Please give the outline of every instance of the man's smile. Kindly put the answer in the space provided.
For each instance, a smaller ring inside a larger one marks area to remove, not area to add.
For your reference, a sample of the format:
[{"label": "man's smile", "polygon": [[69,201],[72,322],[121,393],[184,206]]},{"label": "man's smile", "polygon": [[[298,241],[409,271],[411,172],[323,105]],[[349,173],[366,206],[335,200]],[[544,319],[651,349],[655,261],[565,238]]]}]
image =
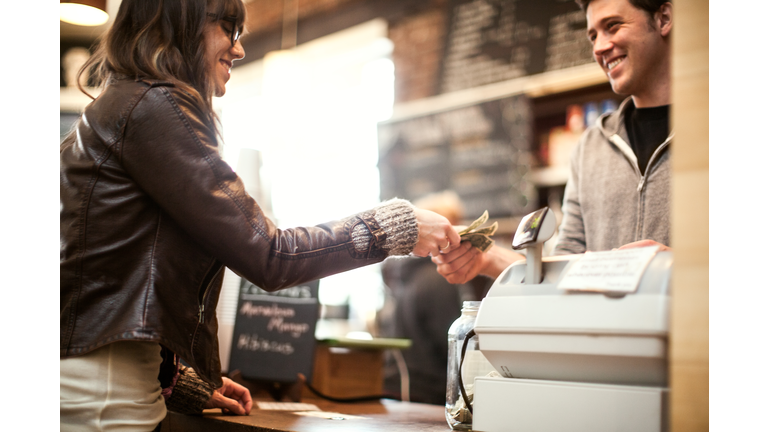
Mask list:
[{"label": "man's smile", "polygon": [[613,69],[615,67],[625,59],[625,56],[621,56],[621,57],[616,58],[607,63],[607,65],[606,65],[609,71]]}]

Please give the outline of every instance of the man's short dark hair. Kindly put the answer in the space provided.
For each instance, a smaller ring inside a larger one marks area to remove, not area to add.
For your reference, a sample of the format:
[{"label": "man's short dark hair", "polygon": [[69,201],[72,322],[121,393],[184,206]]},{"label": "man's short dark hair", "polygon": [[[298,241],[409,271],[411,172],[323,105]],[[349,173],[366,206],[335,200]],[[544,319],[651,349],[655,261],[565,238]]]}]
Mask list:
[{"label": "man's short dark hair", "polygon": [[[640,9],[645,11],[651,16],[660,9],[663,4],[672,2],[672,0],[628,0],[630,4],[636,8]],[[586,12],[588,6],[592,0],[574,0],[578,4],[582,11]]]}]

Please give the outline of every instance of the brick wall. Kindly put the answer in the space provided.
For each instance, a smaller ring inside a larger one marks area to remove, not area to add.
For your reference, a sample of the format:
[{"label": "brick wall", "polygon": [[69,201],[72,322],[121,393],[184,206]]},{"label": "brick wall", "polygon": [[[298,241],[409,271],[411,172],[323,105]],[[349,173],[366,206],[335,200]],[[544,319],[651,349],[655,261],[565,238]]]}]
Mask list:
[{"label": "brick wall", "polygon": [[283,2],[278,0],[252,0],[246,4],[246,18],[245,27],[248,33],[258,33],[266,31],[275,30],[282,28],[283,10]]},{"label": "brick wall", "polygon": [[[395,67],[395,101],[402,102],[436,95],[446,30],[447,0],[422,0],[409,7],[403,7],[403,2],[392,2],[392,10],[398,10],[393,17],[388,17],[389,37],[393,42],[394,46],[392,57]],[[275,38],[273,45],[278,42],[283,22],[283,0],[251,0],[246,3],[247,12],[246,29],[253,39],[264,38],[270,35]],[[356,8],[362,10],[367,6],[371,9],[381,8],[381,0],[298,0],[298,18],[300,22],[314,19],[322,20],[332,14]],[[249,61],[259,56],[258,49],[247,51],[255,53],[256,57],[250,56]],[[243,40],[249,39],[247,34]],[[274,46],[268,49],[278,49]]]},{"label": "brick wall", "polygon": [[[250,33],[258,33],[282,28],[284,0],[251,0],[246,2],[247,16],[246,27]],[[289,5],[291,1],[298,1],[298,13],[299,19],[306,18],[321,13],[330,11],[342,7],[346,4],[354,2],[359,2],[361,0],[286,0],[285,3]]]},{"label": "brick wall", "polygon": [[393,42],[394,46],[392,57],[395,68],[395,102],[402,102],[436,95],[440,70],[440,63],[443,53],[446,28],[446,9],[439,6],[442,1],[436,4],[434,8],[389,24],[389,37]]}]

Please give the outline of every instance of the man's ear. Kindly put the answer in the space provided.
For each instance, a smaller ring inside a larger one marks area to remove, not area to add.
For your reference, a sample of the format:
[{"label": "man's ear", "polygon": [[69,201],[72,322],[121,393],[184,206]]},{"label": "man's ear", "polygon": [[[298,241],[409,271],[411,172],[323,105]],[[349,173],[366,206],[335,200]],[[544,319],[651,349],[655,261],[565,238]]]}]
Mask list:
[{"label": "man's ear", "polygon": [[663,4],[655,14],[654,18],[659,29],[662,37],[666,37],[670,34],[672,27],[672,4],[668,2]]}]

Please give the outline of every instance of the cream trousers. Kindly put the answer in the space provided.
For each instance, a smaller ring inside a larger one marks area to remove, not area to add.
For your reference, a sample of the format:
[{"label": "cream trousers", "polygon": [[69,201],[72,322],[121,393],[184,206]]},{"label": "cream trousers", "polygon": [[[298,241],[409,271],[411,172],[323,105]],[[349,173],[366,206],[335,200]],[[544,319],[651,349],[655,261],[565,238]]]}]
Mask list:
[{"label": "cream trousers", "polygon": [[60,360],[60,431],[152,431],[165,418],[166,410],[158,375],[161,362],[160,345],[155,342],[119,341],[110,344],[84,355]]}]

